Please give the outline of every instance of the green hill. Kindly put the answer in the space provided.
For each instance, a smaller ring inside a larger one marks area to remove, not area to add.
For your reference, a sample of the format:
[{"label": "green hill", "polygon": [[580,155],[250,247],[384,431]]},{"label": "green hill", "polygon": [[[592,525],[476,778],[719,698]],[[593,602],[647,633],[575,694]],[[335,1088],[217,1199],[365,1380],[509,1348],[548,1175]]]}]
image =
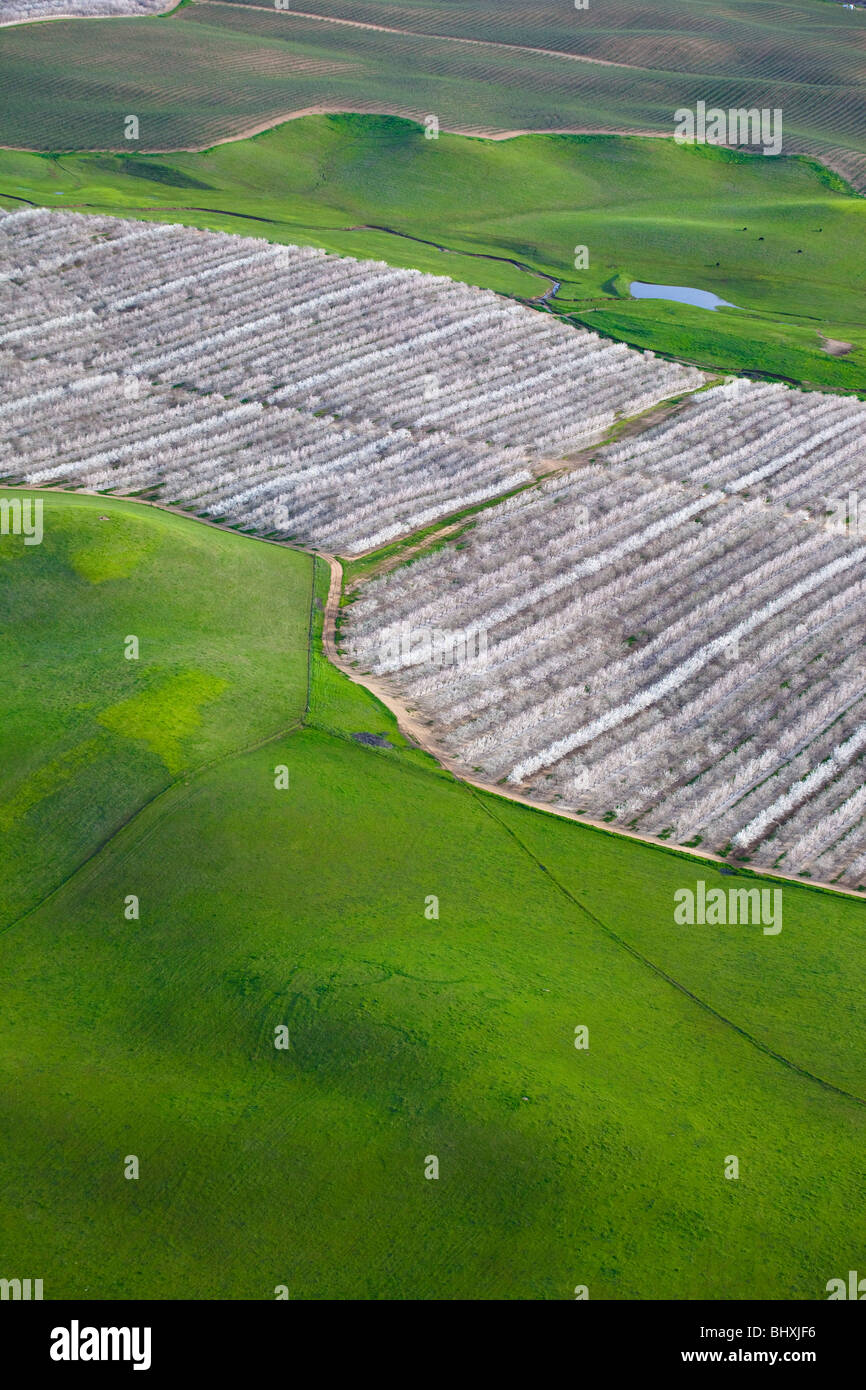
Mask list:
[{"label": "green hill", "polygon": [[[11,1267],[39,1270],[49,1297],[270,1298],[281,1284],[296,1298],[570,1298],[584,1284],[592,1298],[824,1298],[827,1280],[858,1266],[857,1210],[864,1138],[862,904],[805,886],[784,885],[784,930],[674,926],[673,892],[700,879],[725,884],[713,867],[471,791],[406,743],[382,706],[323,661],[317,640],[328,573],[311,557],[128,502],[45,493],[45,541],[0,540],[0,598],[5,636],[0,775],[0,970],[4,983],[0,1046],[0,1244]],[[360,745],[354,733],[383,734],[391,748]],[[128,636],[139,636],[139,660],[123,657]],[[589,1028],[589,1049],[575,1049],[577,1027]],[[739,1179],[723,1176],[730,1155],[739,1158]],[[139,898],[139,919],[124,916],[129,895]],[[140,1177],[123,1177],[134,1154]],[[283,1025],[291,1046],[273,1045]]]},{"label": "green hill", "polygon": [[[428,141],[419,125],[388,117],[320,116],[298,120],[244,142],[222,145],[206,152],[155,156],[92,154],[46,156],[0,150],[0,205],[12,210],[30,203],[184,222],[389,260],[532,300],[560,285],[548,305],[600,332],[712,368],[762,373],[825,389],[866,391],[866,293],[860,268],[866,259],[866,202],[813,162],[674,146],[673,142],[600,136],[529,136],[498,142],[448,135]],[[627,296],[631,279],[709,289],[739,308],[713,311]],[[822,335],[854,346],[846,355],[832,356],[822,348]],[[577,246],[587,247],[589,267],[575,270]]]},{"label": "green hill", "polygon": [[660,1],[614,0],[584,8],[541,0],[518,6],[487,0],[394,3],[390,0],[318,0],[279,9],[270,4],[206,2],[184,4],[165,17],[25,25],[4,32],[4,85],[0,103],[0,144],[34,148],[124,148],[124,119],[130,111],[140,117],[142,149],[199,148],[274,124],[295,112],[317,108],[391,113],[420,119],[435,112],[443,129],[475,132],[527,130],[588,130],[672,133],[674,112],[704,99],[709,106],[782,109],[786,150],[818,154],[853,180],[866,180],[866,105],[863,94],[866,21],[862,13],[812,0],[730,0],[723,8],[702,0],[679,0],[674,9]]}]

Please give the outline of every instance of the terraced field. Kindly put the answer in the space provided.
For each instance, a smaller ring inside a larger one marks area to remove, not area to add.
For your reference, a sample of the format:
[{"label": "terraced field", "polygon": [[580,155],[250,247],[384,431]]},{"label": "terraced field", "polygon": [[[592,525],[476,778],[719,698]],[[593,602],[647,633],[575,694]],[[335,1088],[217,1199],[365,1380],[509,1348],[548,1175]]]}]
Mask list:
[{"label": "terraced field", "polygon": [[336,23],[304,13],[208,0],[184,6],[167,19],[118,20],[101,27],[99,45],[91,43],[86,24],[71,22],[10,30],[4,37],[5,89],[0,107],[0,143],[31,149],[123,148],[123,117],[131,111],[140,116],[142,149],[199,148],[261,128],[307,108],[389,111],[420,119],[432,111],[445,129],[475,132],[574,129],[673,133],[673,112],[703,100],[709,105],[782,108],[786,151],[814,153],[859,184],[866,174],[866,107],[862,82],[866,60],[866,16],[813,0],[797,5],[766,5],[766,18],[757,24],[745,6],[712,7],[692,1],[674,39],[666,10],[621,5],[597,20],[592,10],[555,12],[550,5],[502,12],[488,5],[427,7],[367,5],[321,9],[362,23]]}]

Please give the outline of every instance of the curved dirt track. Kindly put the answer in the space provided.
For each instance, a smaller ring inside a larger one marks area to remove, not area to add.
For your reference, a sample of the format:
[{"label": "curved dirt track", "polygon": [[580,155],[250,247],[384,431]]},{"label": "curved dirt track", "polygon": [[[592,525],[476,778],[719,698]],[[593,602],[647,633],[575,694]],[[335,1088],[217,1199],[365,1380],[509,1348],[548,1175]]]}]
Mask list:
[{"label": "curved dirt track", "polygon": [[[341,105],[316,105],[296,109],[245,127],[235,133],[198,145],[170,146],[143,146],[140,152],[145,154],[202,153],[225,144],[240,142],[298,119],[313,115],[350,115],[396,117],[412,121],[420,125],[422,118],[406,109],[371,107],[362,110]],[[615,137],[633,137],[663,139],[673,139],[673,133],[629,128],[613,130],[596,127],[573,127],[550,129],[518,129],[505,131],[473,127],[441,127],[445,133],[493,141],[507,140],[526,135],[605,135]],[[128,153],[128,146],[101,146],[92,150],[82,149],[76,153]],[[45,154],[44,148],[0,145],[0,149],[19,150],[26,153]]]},{"label": "curved dirt track", "polygon": [[[122,501],[156,508],[202,524],[256,541],[319,556],[329,565],[330,581],[323,622],[323,649],[327,659],[350,680],[368,691],[393,714],[403,735],[432,757],[458,781],[497,797],[518,803],[539,812],[595,828],[609,835],[640,842],[682,857],[731,867],[727,860],[709,851],[679,845],[541,802],[475,776],[438,743],[428,725],[411,712],[403,698],[379,677],[359,671],[342,658],[336,647],[336,619],[342,594],[342,564],[336,556],[279,540],[238,531],[235,527],[201,517],[180,507],[144,498],[102,493],[82,488],[39,488],[10,484],[3,487],[3,491],[80,494],[97,497],[105,501]],[[866,893],[823,880],[809,879],[744,866],[744,871],[758,878],[822,890],[859,900],[866,900]]]},{"label": "curved dirt track", "polygon": [[[477,789],[547,814],[593,827],[611,835],[640,842],[680,856],[731,867],[728,861],[712,852],[682,846],[554,806],[548,805],[475,776],[441,747],[427,724],[411,712],[402,697],[380,678],[368,673],[359,674],[357,669],[341,657],[336,647],[336,620],[342,593],[342,565],[337,557],[320,551],[319,556],[329,563],[331,574],[323,626],[323,649],[328,660],[354,683],[368,690],[395,716],[401,732],[410,741],[429,754],[457,780]],[[862,900],[866,893],[817,880],[801,878],[744,866],[744,871],[759,878],[821,889]]]}]

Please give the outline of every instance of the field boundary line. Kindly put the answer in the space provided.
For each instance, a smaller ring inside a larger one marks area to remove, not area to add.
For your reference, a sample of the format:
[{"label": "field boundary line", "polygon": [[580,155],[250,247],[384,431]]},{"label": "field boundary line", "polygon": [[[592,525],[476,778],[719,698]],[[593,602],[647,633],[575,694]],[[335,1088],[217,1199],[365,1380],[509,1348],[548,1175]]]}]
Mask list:
[{"label": "field boundary line", "polygon": [[[362,673],[339,654],[336,647],[336,616],[342,591],[342,567],[339,558],[319,552],[331,565],[331,579],[322,637],[323,651],[330,661],[354,683],[366,689],[393,714],[404,737],[427,753],[459,782],[493,796],[517,803],[538,813],[569,820],[612,837],[639,842],[688,861],[702,861],[731,869],[730,861],[710,851],[673,844],[665,840],[579,814],[561,807],[544,804],[490,782],[471,776],[464,767],[438,744],[424,723],[411,713],[405,700],[393,691],[379,678],[369,673]],[[736,875],[745,878],[790,885],[860,901],[866,900],[866,892],[815,879],[807,879],[744,865],[735,866]]]},{"label": "field boundary line", "polygon": [[98,498],[105,502],[117,502],[148,506],[172,515],[226,532],[242,538],[269,544],[314,558],[317,552],[299,543],[289,542],[243,530],[227,523],[216,521],[182,507],[156,499],[146,498],[120,492],[102,491],[80,487],[68,487],[58,484],[39,486],[7,482],[0,480],[0,491],[12,491],[32,493],[42,493],[49,496],[53,493],[70,496],[80,495]]},{"label": "field boundary line", "polygon": [[309,719],[312,694],[313,672],[313,653],[315,618],[316,592],[316,581],[320,559],[319,555],[313,555],[308,616],[307,647],[307,677],[306,696],[304,708],[301,718],[301,726],[305,727]]},{"label": "field boundary line", "polygon": [[[0,927],[1,936],[22,923],[40,909],[81,873],[128,828],[145,812],[163,798],[180,788],[187,788],[186,794],[179,797],[176,805],[183,805],[197,789],[193,785],[205,774],[229,760],[247,755],[283,737],[288,736],[304,727],[299,717],[289,725],[258,740],[254,743],[244,747],[231,750],[193,769],[187,774],[176,778],[132,811],[83,859],[58,883],[30,907],[11,921]],[[158,819],[155,825],[144,829],[143,836],[148,834],[162,822]],[[166,814],[170,814],[172,807],[166,809]]]},{"label": "field boundary line", "polygon": [[764,1054],[779,1062],[799,1075],[866,1108],[866,1099],[821,1077],[775,1050],[716,1009],[651,960],[612,929],[576,896],[537,856],[521,839],[518,833],[505,823],[470,784],[470,793],[481,807],[520,848],[542,873],[548,877],[558,891],[583,913],[612,940],[642,964],[720,1022],[730,1028]]}]

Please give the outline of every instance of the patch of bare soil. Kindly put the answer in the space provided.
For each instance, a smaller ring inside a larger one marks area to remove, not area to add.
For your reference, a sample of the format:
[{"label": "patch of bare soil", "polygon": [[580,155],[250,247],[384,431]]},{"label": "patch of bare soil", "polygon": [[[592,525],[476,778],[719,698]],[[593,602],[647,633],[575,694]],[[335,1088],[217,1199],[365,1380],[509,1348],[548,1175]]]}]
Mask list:
[{"label": "patch of bare soil", "polygon": [[819,334],[822,344],[822,350],[831,355],[836,356],[843,356],[852,351],[854,346],[852,343],[841,340],[833,339]]}]

